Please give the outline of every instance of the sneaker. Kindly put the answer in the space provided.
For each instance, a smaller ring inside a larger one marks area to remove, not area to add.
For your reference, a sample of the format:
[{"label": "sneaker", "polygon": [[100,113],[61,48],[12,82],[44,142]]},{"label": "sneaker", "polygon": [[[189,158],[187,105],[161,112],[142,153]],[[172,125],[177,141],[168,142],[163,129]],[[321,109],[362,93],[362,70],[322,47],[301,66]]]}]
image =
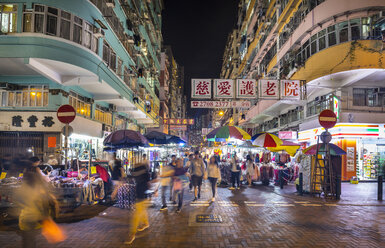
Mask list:
[{"label": "sneaker", "polygon": [[200,194],[198,194],[198,199],[200,199]]},{"label": "sneaker", "polygon": [[160,208],[160,212],[161,211],[167,210],[167,206],[165,205],[164,205]]},{"label": "sneaker", "polygon": [[234,190],[236,188],[232,187],[229,187],[229,190]]},{"label": "sneaker", "polygon": [[215,202],[215,198],[214,196],[211,200],[211,202]]},{"label": "sneaker", "polygon": [[197,200],[196,196],[192,202],[196,202]]},{"label": "sneaker", "polygon": [[147,225],[137,229],[139,231],[143,231],[151,226],[148,225],[147,223]]},{"label": "sneaker", "polygon": [[129,245],[132,244],[135,239],[135,235],[130,235],[128,239],[128,240],[124,243]]},{"label": "sneaker", "polygon": [[181,209],[179,208],[177,208],[176,213],[180,213],[181,211]]}]

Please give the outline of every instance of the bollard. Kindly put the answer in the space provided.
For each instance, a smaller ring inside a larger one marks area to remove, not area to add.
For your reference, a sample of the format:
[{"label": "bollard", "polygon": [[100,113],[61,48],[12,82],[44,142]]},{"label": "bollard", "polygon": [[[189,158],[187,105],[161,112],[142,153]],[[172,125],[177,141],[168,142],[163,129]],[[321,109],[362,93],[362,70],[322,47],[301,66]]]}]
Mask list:
[{"label": "bollard", "polygon": [[381,201],[383,200],[383,176],[378,176],[378,200]]},{"label": "bollard", "polygon": [[303,173],[301,173],[303,172],[299,173],[299,195],[301,195],[302,197],[303,193]]}]

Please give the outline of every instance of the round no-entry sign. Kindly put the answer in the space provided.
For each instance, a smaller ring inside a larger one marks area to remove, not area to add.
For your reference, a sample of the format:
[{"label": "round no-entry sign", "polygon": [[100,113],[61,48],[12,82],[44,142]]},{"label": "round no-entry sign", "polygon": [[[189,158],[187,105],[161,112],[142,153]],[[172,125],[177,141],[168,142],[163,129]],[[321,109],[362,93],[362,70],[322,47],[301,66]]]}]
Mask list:
[{"label": "round no-entry sign", "polygon": [[75,118],[76,116],[76,112],[74,108],[70,105],[61,105],[57,111],[57,118],[58,118],[60,122],[67,124],[71,123]]},{"label": "round no-entry sign", "polygon": [[319,114],[319,121],[320,125],[326,129],[328,129],[334,127],[337,122],[337,118],[335,113],[332,111],[328,109],[324,110]]}]

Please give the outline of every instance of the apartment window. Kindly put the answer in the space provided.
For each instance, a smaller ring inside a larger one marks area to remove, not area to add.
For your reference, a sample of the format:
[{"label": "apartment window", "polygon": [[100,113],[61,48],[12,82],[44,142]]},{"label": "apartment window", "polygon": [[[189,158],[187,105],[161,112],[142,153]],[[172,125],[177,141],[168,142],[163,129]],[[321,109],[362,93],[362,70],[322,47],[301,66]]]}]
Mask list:
[{"label": "apartment window", "polygon": [[106,63],[112,70],[116,71],[116,54],[109,45],[106,41],[104,41],[103,46],[103,59]]},{"label": "apartment window", "polygon": [[44,23],[45,11],[45,7],[41,5],[35,5],[34,8],[35,13],[34,16],[34,32],[41,33],[45,32],[44,31]]},{"label": "apartment window", "polygon": [[350,26],[351,40],[356,40],[360,39],[360,19],[354,19],[349,21]]},{"label": "apartment window", "polygon": [[84,46],[85,46],[90,49],[91,49],[92,43],[92,25],[91,25],[87,23],[85,23],[85,29]]},{"label": "apartment window", "polygon": [[91,108],[90,99],[85,97],[83,97],[75,93],[71,92],[69,98],[69,105],[73,106],[78,114],[89,118],[91,115]]},{"label": "apartment window", "polygon": [[371,17],[366,17],[361,19],[362,23],[362,35],[363,39],[366,39],[370,37],[370,31]]},{"label": "apartment window", "polygon": [[28,86],[20,90],[14,91],[2,91],[0,95],[1,99],[1,106],[6,107],[42,107],[48,105],[48,87],[44,86]]},{"label": "apartment window", "polygon": [[58,27],[57,25],[58,23],[58,9],[54,8],[48,7],[47,14],[46,30],[46,34],[56,36]]},{"label": "apartment window", "polygon": [[318,50],[320,51],[324,49],[325,47],[326,49],[326,29],[323,30],[318,33]]},{"label": "apartment window", "polygon": [[312,55],[316,53],[317,51],[317,34],[316,34],[312,36],[311,39],[311,53]]},{"label": "apartment window", "polygon": [[377,89],[373,88],[353,88],[353,105],[356,106],[367,106],[371,107],[378,106],[379,99],[378,98],[379,95],[376,92]]},{"label": "apartment window", "polygon": [[17,22],[17,5],[9,4],[0,4],[0,27],[1,33],[9,33],[16,32]]},{"label": "apartment window", "polygon": [[334,25],[332,26],[331,26],[327,28],[328,34],[328,46],[332,46],[336,44],[337,43],[336,36],[336,26]]},{"label": "apartment window", "polygon": [[34,31],[32,29],[32,13],[28,12],[25,12],[23,16],[23,31],[26,32],[30,32]]},{"label": "apartment window", "polygon": [[67,12],[63,11],[61,11],[60,28],[60,37],[65,39],[70,40],[71,34],[71,14]]},{"label": "apartment window", "polygon": [[117,76],[118,74],[120,78],[121,77],[122,71],[122,66],[123,62],[119,57],[118,60],[118,64],[116,72]]},{"label": "apartment window", "polygon": [[99,121],[100,122],[104,123],[108,125],[112,125],[112,113],[108,112],[108,110],[102,107],[97,105],[96,107],[95,114],[95,120]]},{"label": "apartment window", "polygon": [[346,21],[338,24],[339,34],[339,41],[340,43],[347,42],[349,40],[348,29],[348,21]]},{"label": "apartment window", "polygon": [[82,44],[82,30],[83,20],[80,18],[76,16],[74,16],[73,36],[73,41],[79,44]]}]

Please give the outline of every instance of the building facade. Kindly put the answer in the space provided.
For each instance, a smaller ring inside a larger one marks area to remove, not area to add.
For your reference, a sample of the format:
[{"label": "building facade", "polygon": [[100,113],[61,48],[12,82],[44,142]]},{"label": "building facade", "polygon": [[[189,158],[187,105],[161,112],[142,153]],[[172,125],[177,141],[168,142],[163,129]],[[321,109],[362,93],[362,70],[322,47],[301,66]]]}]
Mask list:
[{"label": "building facade", "polygon": [[[345,181],[355,175],[362,179],[374,179],[382,169],[374,164],[385,158],[382,146],[385,142],[381,131],[385,122],[384,109],[385,66],[382,59],[385,54],[385,2],[380,0],[361,1],[357,0],[283,0],[261,1],[247,0],[240,3],[240,16],[242,21],[238,23],[237,37],[239,62],[232,62],[226,55],[221,74],[237,78],[301,80],[306,83],[306,98],[299,100],[277,100],[257,99],[257,103],[246,113],[241,125],[246,128],[253,128],[253,133],[262,132],[295,131],[299,133],[298,141],[305,142],[309,145],[316,142],[316,135],[307,135],[310,133],[315,134],[319,131],[318,114],[324,109],[333,109],[338,115],[338,131],[334,131],[333,142],[350,151],[349,156],[344,156],[342,176]],[[378,132],[373,133],[368,130],[372,125]]]},{"label": "building facade", "polygon": [[0,86],[0,155],[20,153],[33,149],[35,155],[46,157],[62,147],[62,125],[56,117],[56,111],[60,105],[69,104],[75,108],[77,115],[71,125],[73,132],[70,138],[70,145],[76,153],[80,153],[89,142],[93,142],[93,154],[98,157],[103,136],[114,130],[121,129],[132,129],[144,132],[147,128],[159,125],[160,52],[162,43],[161,22],[162,1],[158,0],[147,1],[129,0],[125,1],[111,0],[79,0],[57,1],[39,0],[35,1],[23,0],[8,1],[0,0],[0,7]]}]

